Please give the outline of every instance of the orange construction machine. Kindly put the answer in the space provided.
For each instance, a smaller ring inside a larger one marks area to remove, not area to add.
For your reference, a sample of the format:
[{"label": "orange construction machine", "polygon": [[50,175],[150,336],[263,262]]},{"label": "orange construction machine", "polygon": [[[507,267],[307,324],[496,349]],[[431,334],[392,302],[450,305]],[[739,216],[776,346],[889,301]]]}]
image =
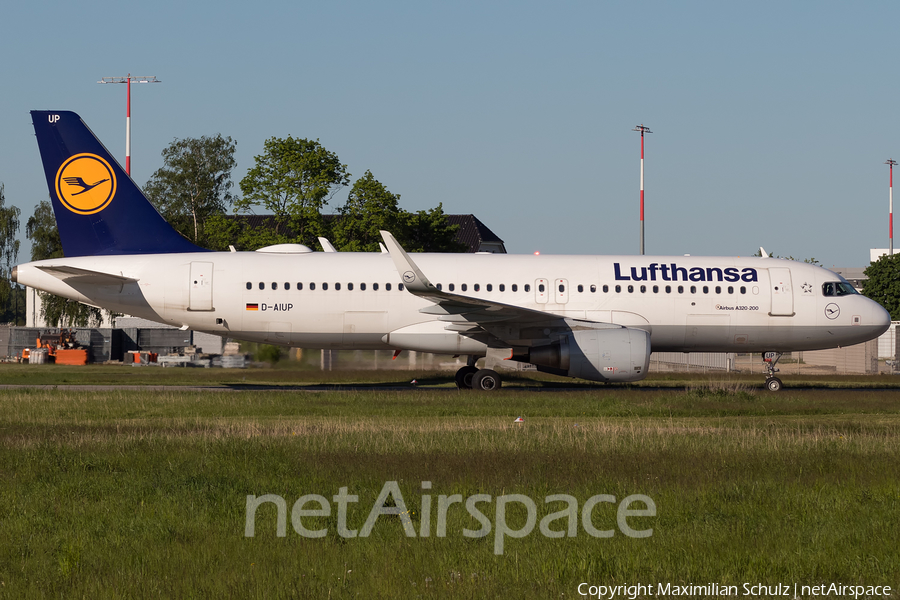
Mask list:
[{"label": "orange construction machine", "polygon": [[60,329],[60,333],[57,335],[52,334],[39,336],[36,341],[36,348],[46,348],[48,351],[48,357],[57,364],[64,365],[85,365],[88,361],[88,350],[84,348],[78,348],[79,345],[75,338],[75,332],[65,329]]}]

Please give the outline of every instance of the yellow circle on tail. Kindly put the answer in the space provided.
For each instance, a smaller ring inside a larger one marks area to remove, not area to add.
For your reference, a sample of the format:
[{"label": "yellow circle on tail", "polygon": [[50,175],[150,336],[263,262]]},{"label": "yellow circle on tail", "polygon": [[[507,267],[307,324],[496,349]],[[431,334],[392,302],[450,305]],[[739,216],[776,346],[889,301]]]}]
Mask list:
[{"label": "yellow circle on tail", "polygon": [[70,211],[84,215],[97,213],[109,205],[116,192],[116,178],[112,168],[107,161],[97,155],[88,153],[83,153],[72,156],[62,164],[57,173],[55,183],[57,196],[64,206]]}]

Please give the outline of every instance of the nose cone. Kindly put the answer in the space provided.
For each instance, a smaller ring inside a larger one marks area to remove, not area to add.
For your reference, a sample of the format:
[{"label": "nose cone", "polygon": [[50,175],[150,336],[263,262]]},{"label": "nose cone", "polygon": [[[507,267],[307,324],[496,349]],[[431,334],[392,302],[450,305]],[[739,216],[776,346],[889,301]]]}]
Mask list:
[{"label": "nose cone", "polygon": [[886,331],[891,326],[891,314],[875,301],[871,301],[871,311],[870,322],[873,328],[877,331],[876,335],[880,335]]}]

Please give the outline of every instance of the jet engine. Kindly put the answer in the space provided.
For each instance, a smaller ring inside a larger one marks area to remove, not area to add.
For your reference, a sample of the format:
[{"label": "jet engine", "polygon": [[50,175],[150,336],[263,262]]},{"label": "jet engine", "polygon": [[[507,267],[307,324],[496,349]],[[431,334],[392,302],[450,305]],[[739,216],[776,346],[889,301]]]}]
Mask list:
[{"label": "jet engine", "polygon": [[640,380],[647,376],[651,349],[649,333],[641,329],[623,327],[619,328],[576,330],[568,333],[552,344],[530,348],[526,356],[513,356],[514,360],[535,364],[539,369],[563,375],[597,381],[627,382]]}]

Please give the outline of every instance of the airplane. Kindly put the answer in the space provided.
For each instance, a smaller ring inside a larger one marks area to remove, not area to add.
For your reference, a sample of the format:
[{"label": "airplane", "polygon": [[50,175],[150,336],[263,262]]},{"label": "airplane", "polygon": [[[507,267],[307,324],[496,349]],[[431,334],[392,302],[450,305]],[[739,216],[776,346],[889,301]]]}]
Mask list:
[{"label": "airplane", "polygon": [[[320,253],[300,244],[280,244],[248,252],[213,252],[194,245],[168,224],[77,114],[66,111],[32,111],[32,118],[65,257],[20,264],[13,269],[12,281],[94,306],[179,327],[250,341],[302,348],[408,350],[467,356],[466,364],[455,373],[458,387],[490,391],[501,389],[502,379],[494,369],[476,367],[479,358],[515,360],[533,365],[540,371],[599,382],[633,382],[647,377],[651,352],[761,352],[765,358],[767,390],[781,390],[776,364],[784,352],[824,349],[861,343],[879,336],[891,325],[888,311],[859,293],[841,276],[815,265],[766,257],[586,256],[421,253],[411,257],[386,230],[381,253],[338,252],[328,243]],[[76,180],[99,182],[92,187],[62,185]]]}]

